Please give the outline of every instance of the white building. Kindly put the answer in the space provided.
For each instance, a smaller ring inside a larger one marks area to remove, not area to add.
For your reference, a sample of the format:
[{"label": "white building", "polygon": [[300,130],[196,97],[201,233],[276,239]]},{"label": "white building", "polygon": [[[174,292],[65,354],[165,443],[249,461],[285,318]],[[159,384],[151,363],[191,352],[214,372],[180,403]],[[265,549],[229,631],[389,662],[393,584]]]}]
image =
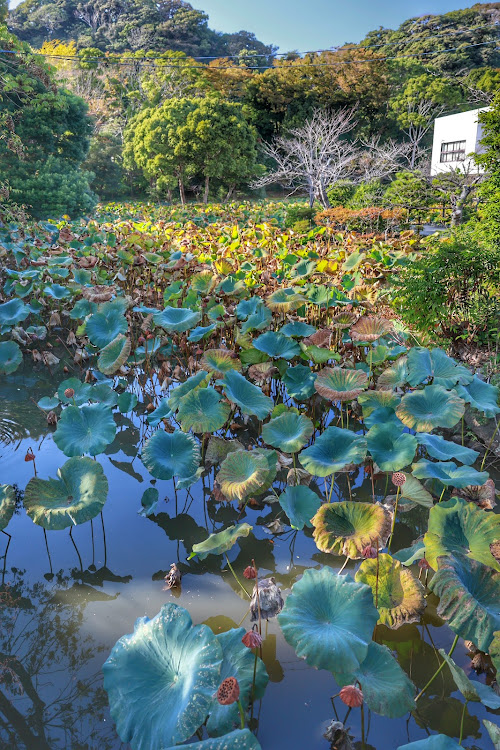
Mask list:
[{"label": "white building", "polygon": [[483,171],[480,167],[476,165],[470,155],[472,153],[482,153],[484,149],[479,145],[482,137],[482,127],[478,120],[478,114],[490,108],[484,107],[477,109],[437,118],[434,124],[434,129],[431,168],[431,176],[459,168],[467,173]]}]

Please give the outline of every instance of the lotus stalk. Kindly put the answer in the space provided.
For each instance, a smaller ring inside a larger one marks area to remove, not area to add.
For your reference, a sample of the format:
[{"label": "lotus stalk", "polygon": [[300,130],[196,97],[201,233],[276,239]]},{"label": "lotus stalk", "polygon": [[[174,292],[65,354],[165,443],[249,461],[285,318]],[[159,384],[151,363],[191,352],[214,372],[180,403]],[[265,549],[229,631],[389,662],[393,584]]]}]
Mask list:
[{"label": "lotus stalk", "polygon": [[227,565],[233,576],[241,589],[245,594],[248,598],[251,598],[250,594],[249,594],[236,574],[230,562],[226,553],[225,552],[225,557]]},{"label": "lotus stalk", "polygon": [[496,427],[489,442],[481,464],[480,471],[482,471],[484,467],[486,459],[487,456],[493,444],[494,439],[497,433],[500,428],[500,420],[496,423]]},{"label": "lotus stalk", "polygon": [[[415,699],[415,702],[417,702],[430,686],[443,669],[447,663],[445,659],[443,661],[436,671],[424,687],[418,694]],[[458,643],[459,637],[458,633],[455,637],[449,652],[448,651],[448,656],[451,657]]]}]

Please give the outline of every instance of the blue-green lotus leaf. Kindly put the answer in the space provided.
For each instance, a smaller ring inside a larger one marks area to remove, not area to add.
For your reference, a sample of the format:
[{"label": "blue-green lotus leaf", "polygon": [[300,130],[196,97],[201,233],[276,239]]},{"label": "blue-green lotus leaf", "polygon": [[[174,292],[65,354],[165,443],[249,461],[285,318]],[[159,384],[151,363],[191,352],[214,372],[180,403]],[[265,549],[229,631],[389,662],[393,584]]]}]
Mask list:
[{"label": "blue-green lotus leaf", "polygon": [[277,448],[286,453],[294,453],[298,451],[307,443],[314,432],[314,426],[311,420],[306,416],[292,412],[286,412],[272,419],[262,427],[262,437],[265,443]]},{"label": "blue-green lotus leaf", "polygon": [[242,325],[241,330],[242,334],[245,334],[255,330],[263,330],[268,326],[272,319],[272,314],[270,310],[263,305],[259,305],[253,315],[252,313]]},{"label": "blue-green lotus leaf", "polygon": [[153,487],[148,487],[144,492],[141,499],[141,508],[138,512],[140,515],[146,517],[155,513],[159,500],[159,492],[157,488]]},{"label": "blue-green lotus leaf", "polygon": [[269,331],[260,335],[253,343],[255,348],[271,357],[275,359],[283,358],[289,360],[301,354],[301,350],[298,344],[289,337],[280,333]]},{"label": "blue-green lotus leaf", "polygon": [[365,418],[371,415],[376,410],[383,408],[387,408],[395,410],[401,401],[401,397],[397,394],[389,390],[370,390],[360,393],[357,399],[362,408],[363,416]]},{"label": "blue-green lotus leaf", "polygon": [[217,327],[217,323],[213,323],[207,326],[197,326],[189,333],[188,337],[188,341],[193,342],[198,342],[210,335]]},{"label": "blue-green lotus leaf", "polygon": [[13,341],[4,341],[0,343],[0,374],[10,374],[17,370],[22,361],[23,358],[21,350],[17,343]]},{"label": "blue-green lotus leaf", "polygon": [[[183,750],[261,750],[261,746],[255,736],[247,729],[243,730],[239,729],[221,737],[206,739],[199,742],[192,743],[182,746]],[[178,750],[173,747],[166,750]]]},{"label": "blue-green lotus leaf", "polygon": [[225,424],[229,417],[231,410],[229,404],[222,400],[220,394],[214,388],[210,387],[206,388],[198,387],[188,392],[181,400],[177,416],[183,430],[186,431],[192,430],[196,433],[213,432],[217,431]]},{"label": "blue-green lotus leaf", "polygon": [[58,300],[61,300],[69,297],[71,294],[70,290],[64,286],[57,284],[51,284],[43,287],[43,294],[54,298]]},{"label": "blue-green lotus leaf", "polygon": [[178,408],[182,398],[193,389],[205,383],[209,380],[210,376],[208,372],[203,370],[201,370],[195,374],[189,377],[186,381],[175,388],[170,394],[168,400],[168,406],[171,411],[176,411]]},{"label": "blue-green lotus leaf", "polygon": [[86,332],[92,344],[100,348],[104,347],[115,339],[120,334],[124,334],[128,328],[128,324],[125,315],[127,307],[127,302],[122,298],[117,298],[99,305],[97,312],[92,314],[88,319],[86,323]]},{"label": "blue-green lotus leaf", "polygon": [[313,326],[302,321],[293,321],[283,326],[278,332],[289,337],[297,337],[301,338],[310,336],[318,330]]},{"label": "blue-green lotus leaf", "polygon": [[138,399],[135,393],[128,392],[124,392],[119,395],[117,404],[120,412],[123,413],[127,413],[133,410],[138,403]]},{"label": "blue-green lotus leaf", "polygon": [[425,557],[425,546],[423,540],[416,541],[409,548],[404,548],[393,554],[394,559],[398,560],[406,566],[410,566],[415,562]]},{"label": "blue-green lotus leaf", "polygon": [[107,375],[113,375],[125,363],[130,353],[131,347],[130,340],[122,334],[120,334],[103,348],[98,358],[97,364],[100,371]]},{"label": "blue-green lotus leaf", "polygon": [[231,526],[220,532],[211,534],[208,538],[201,542],[193,545],[191,554],[188,559],[198,556],[200,560],[204,560],[209,554],[219,555],[224,553],[231,549],[240,537],[247,537],[252,530],[252,526],[246,523]]},{"label": "blue-green lotus leaf", "polygon": [[130,744],[132,750],[158,750],[186,741],[203,724],[211,706],[212,698],[219,685],[222,650],[212,631],[205,625],[193,626],[189,612],[173,603],[163,605],[158,614],[150,620],[145,617],[137,619],[133,634],[123,636],[117,641],[103,666],[104,688],[108,694],[110,712],[121,740]]},{"label": "blue-green lotus leaf", "polygon": [[56,397],[52,397],[44,396],[37,402],[37,406],[45,411],[49,411],[54,409],[59,406],[60,400]]},{"label": "blue-green lotus leaf", "polygon": [[15,492],[13,487],[3,483],[0,487],[0,531],[6,528],[14,513],[16,502]]},{"label": "blue-green lotus leaf", "polygon": [[192,435],[178,430],[171,434],[159,429],[145,443],[142,455],[142,460],[145,466],[155,478],[168,480],[175,476],[182,479],[190,477],[196,472],[200,461],[200,451],[198,443]]},{"label": "blue-green lotus leaf", "polygon": [[222,382],[227,398],[241,408],[242,413],[256,416],[262,420],[271,412],[274,406],[272,399],[264,395],[260,388],[251,383],[242,375],[234,370],[226,373]]},{"label": "blue-green lotus leaf", "polygon": [[413,465],[412,474],[419,479],[436,479],[446,486],[452,486],[460,489],[470,485],[482,485],[487,481],[489,474],[486,472],[480,472],[469,466],[457,466],[453,461],[441,462],[433,462],[422,458],[421,460]]},{"label": "blue-green lotus leaf", "polygon": [[199,322],[201,318],[201,314],[188,308],[184,308],[166,307],[163,311],[153,316],[154,323],[168,332],[174,332],[181,333],[195,327]]},{"label": "blue-green lotus leaf", "polygon": [[405,394],[396,410],[397,416],[406,426],[419,432],[428,432],[437,427],[452,427],[463,417],[465,404],[463,400],[440,385],[429,385],[419,391],[415,391]]},{"label": "blue-green lotus leaf", "polygon": [[[265,488],[270,486],[269,479],[270,464],[267,456],[258,450],[247,451],[240,450],[228,453],[222,463],[216,478],[223,494],[230,500],[242,500],[252,494],[260,494]],[[276,473],[276,459],[274,465],[274,473],[271,480],[271,484]]]},{"label": "blue-green lotus leaf", "polygon": [[378,619],[378,613],[373,604],[372,592],[368,586],[356,582],[348,575],[339,576],[327,566],[319,570],[307,569],[302,577],[293,587],[278,620],[286,640],[295,650],[298,656],[305,659],[310,666],[337,672],[351,673],[357,670],[367,655],[374,627]]},{"label": "blue-green lotus leaf", "polygon": [[391,718],[399,718],[415,708],[415,687],[386,646],[371,641],[368,647],[367,655],[358,668],[350,673],[343,673],[338,670],[332,670],[337,683],[342,686],[359,681],[363,694],[364,700],[370,709],[376,713]]},{"label": "blue-green lotus leaf", "polygon": [[439,503],[432,508],[429,515],[428,530],[424,537],[424,541],[426,552],[426,558],[432,568],[437,569],[438,557],[446,555],[467,557],[476,560],[500,572],[500,564],[491,553],[490,545],[500,539],[500,515],[486,511],[462,498],[452,497],[451,499]]},{"label": "blue-green lotus leaf", "polygon": [[303,358],[311,361],[316,364],[324,364],[332,360],[338,361],[342,358],[336,351],[314,345],[307,346],[301,341],[300,346],[303,353]]},{"label": "blue-green lotus leaf", "polygon": [[156,338],[146,340],[142,346],[137,346],[131,355],[128,360],[128,364],[131,365],[139,364],[143,362],[161,348],[162,342],[162,338],[154,337]]},{"label": "blue-green lotus leaf", "polygon": [[98,402],[99,404],[107,406],[115,406],[118,401],[118,395],[108,383],[113,381],[109,381],[107,382],[100,382],[91,386],[89,398],[90,401]]},{"label": "blue-green lotus leaf", "polygon": [[439,597],[437,612],[448,624],[451,629],[463,639],[470,640],[482,651],[488,652],[495,632],[500,629],[500,614],[498,604],[500,600],[500,573],[472,559],[448,557],[439,557],[437,571],[428,584],[431,591]]},{"label": "blue-green lotus leaf", "polygon": [[219,303],[212,306],[208,308],[206,314],[209,320],[214,322],[223,318],[226,312],[224,305]]},{"label": "blue-green lotus leaf", "polygon": [[[63,381],[59,386],[57,392],[58,399],[63,403],[68,404],[75,404],[78,406],[88,403],[91,398],[92,388],[91,384],[83,383],[76,377],[72,377]],[[74,391],[74,395],[70,397],[65,396],[65,392],[68,388]]]},{"label": "blue-green lotus leaf", "polygon": [[96,312],[98,308],[97,304],[86,299],[79,299],[75,304],[71,311],[69,313],[69,317],[73,320],[82,320],[88,316]]},{"label": "blue-green lotus leaf", "polygon": [[180,479],[177,481],[175,486],[176,490],[187,489],[197,482],[202,475],[204,470],[201,465],[194,474],[184,479]]},{"label": "blue-green lotus leaf", "polygon": [[85,522],[95,517],[101,512],[106,500],[108,491],[108,483],[101,464],[87,457],[75,457],[68,460],[57,472],[57,478],[45,480],[34,476],[27,484],[23,502],[28,515],[37,524],[47,530],[58,530]]},{"label": "blue-green lotus leaf", "polygon": [[456,387],[456,391],[461,398],[476,409],[482,412],[490,419],[500,412],[500,408],[498,405],[499,388],[482,380],[475,374],[472,380],[468,385]]},{"label": "blue-green lotus leaf", "polygon": [[[244,628],[233,629],[215,636],[222,647],[223,656],[220,677],[221,682],[228,677],[235,677],[238,681],[240,689],[240,702],[245,710],[251,699],[255,664],[255,654],[241,642],[246,632]],[[240,718],[238,704],[221,705],[214,696],[210,710],[210,714],[206,726],[209,734],[216,737],[227,734],[236,726],[239,726]],[[264,664],[258,656],[255,674],[255,684],[254,699],[258,700],[263,697],[269,678]]]},{"label": "blue-green lotus leaf", "polygon": [[483,723],[487,731],[494,746],[494,750],[500,749],[500,727],[495,724],[489,720],[483,719]]},{"label": "blue-green lotus leaf", "polygon": [[169,418],[173,413],[170,407],[167,399],[162,399],[158,407],[147,416],[147,420],[150,425],[156,428],[164,418]]},{"label": "blue-green lotus leaf", "polygon": [[413,435],[404,432],[396,425],[390,424],[379,424],[372,426],[366,436],[368,450],[371,454],[374,460],[382,471],[391,472],[398,471],[409,465],[413,460],[417,446],[417,440]]},{"label": "blue-green lotus leaf", "polygon": [[419,444],[424,446],[431,457],[443,461],[447,461],[455,459],[464,464],[472,465],[479,455],[478,452],[448,440],[439,435],[424,433],[418,433],[416,437]]},{"label": "blue-green lotus leaf", "polygon": [[304,528],[304,526],[312,527],[311,520],[318,510],[321,504],[320,497],[308,487],[304,485],[296,485],[294,486],[288,486],[278,499],[281,506],[286,513],[291,523],[292,527],[299,530]]},{"label": "blue-green lotus leaf", "polygon": [[443,649],[439,649],[439,652],[448,665],[452,674],[455,684],[465,698],[467,702],[481,702],[487,707],[494,710],[500,708],[500,696],[496,694],[492,688],[476,680],[470,680],[462,668],[458,666],[448,654]]},{"label": "blue-green lotus leaf", "polygon": [[311,521],[314,528],[314,540],[321,551],[338,555],[345,555],[352,559],[360,558],[364,549],[373,546],[381,548],[385,546],[391,530],[392,515],[386,507],[379,504],[373,504],[351,501],[345,501],[334,503],[326,503],[321,506]]},{"label": "blue-green lotus leaf", "polygon": [[377,388],[383,390],[391,390],[395,388],[403,386],[406,382],[408,375],[407,356],[402,356],[395,363],[385,370],[379,377],[377,381]]},{"label": "blue-green lotus leaf", "polygon": [[428,508],[432,508],[434,504],[432,495],[425,488],[412,474],[404,473],[406,480],[404,484],[400,489],[400,498]]},{"label": "blue-green lotus leaf", "polygon": [[398,419],[393,408],[391,407],[380,407],[373,410],[368,416],[364,417],[364,425],[369,429],[375,425],[382,424],[392,424],[403,430],[405,425]]},{"label": "blue-green lotus leaf", "polygon": [[288,394],[297,401],[304,401],[311,397],[316,392],[314,385],[316,374],[308,367],[304,365],[298,365],[294,367],[288,367],[282,379],[283,383],[286,387]]},{"label": "blue-green lotus leaf", "polygon": [[256,295],[247,299],[240,301],[236,307],[236,313],[238,320],[243,320],[256,312],[259,307],[263,307],[263,303],[261,299]]},{"label": "blue-green lotus leaf", "polygon": [[466,384],[472,382],[473,374],[462,365],[458,364],[441,349],[436,348],[431,351],[423,347],[413,347],[408,354],[408,384],[414,387],[431,378],[434,385],[440,385],[449,390],[458,384]]},{"label": "blue-green lotus leaf", "polygon": [[58,447],[66,456],[81,456],[86,453],[95,456],[101,453],[113,440],[116,434],[116,426],[112,413],[111,408],[100,403],[86,406],[68,406],[62,413],[57,424],[57,428],[53,436],[54,441]]},{"label": "blue-green lotus leaf", "polygon": [[347,429],[343,429],[330,426],[316,439],[314,444],[301,452],[299,457],[301,465],[311,474],[321,477],[325,477],[341,470],[349,464],[359,464],[364,460],[367,450],[367,444],[366,439]]},{"label": "blue-green lotus leaf", "polygon": [[463,748],[455,741],[447,735],[439,734],[430,736],[424,739],[409,743],[398,747],[397,750],[463,750]]},{"label": "blue-green lotus leaf", "polygon": [[15,298],[0,305],[0,326],[13,326],[25,320],[28,316],[30,312],[28,307],[19,299]]}]

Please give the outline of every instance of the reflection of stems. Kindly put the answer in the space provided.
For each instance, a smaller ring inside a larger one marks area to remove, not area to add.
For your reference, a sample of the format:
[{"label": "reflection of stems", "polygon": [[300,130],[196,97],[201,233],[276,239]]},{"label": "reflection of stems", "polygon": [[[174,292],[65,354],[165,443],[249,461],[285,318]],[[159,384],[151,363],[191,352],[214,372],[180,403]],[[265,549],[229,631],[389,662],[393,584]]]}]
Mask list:
[{"label": "reflection of stems", "polygon": [[93,519],[90,520],[91,530],[92,552],[92,564],[94,567],[95,563],[95,555],[94,536],[93,523]]},{"label": "reflection of stems", "polygon": [[6,535],[8,538],[7,546],[6,547],[4,557],[3,555],[4,560],[4,564],[2,574],[2,585],[4,584],[4,580],[6,571],[7,559],[7,555],[12,536],[9,533],[2,529],[2,533]]},{"label": "reflection of stems", "polygon": [[344,563],[341,568],[338,572],[338,575],[340,575],[343,571],[348,563],[350,558],[346,556],[345,562]]},{"label": "reflection of stems", "polygon": [[[440,666],[436,671],[429,681],[416,697],[414,701],[418,701],[421,696],[422,696],[432,683],[434,680],[443,669],[447,663],[444,659]],[[448,654],[449,658],[454,651],[458,642],[459,636],[457,633]]]},{"label": "reflection of stems", "polygon": [[48,545],[48,541],[45,527],[43,530],[44,531],[44,535],[47,553],[49,562],[50,570],[50,574],[52,575],[53,573],[51,559]]},{"label": "reflection of stems", "polygon": [[83,573],[83,567],[81,557],[76,544],[72,535],[73,527],[71,527],[70,530],[69,535],[74,546],[79,560],[80,565],[80,569],[81,569]]},{"label": "reflection of stems", "polygon": [[487,448],[481,464],[480,471],[482,471],[483,470],[486,458],[492,446],[495,437],[500,427],[500,422],[499,420],[491,438],[487,446]]},{"label": "reflection of stems", "polygon": [[103,535],[104,553],[104,567],[106,567],[107,563],[107,553],[106,538],[104,524],[103,515],[101,511],[101,519]]},{"label": "reflection of stems", "polygon": [[460,730],[459,745],[462,745],[463,734],[464,724],[465,715],[468,701],[466,699],[463,706],[463,708],[461,718]]},{"label": "reflection of stems", "polygon": [[400,488],[398,485],[397,490],[397,492],[394,510],[393,520],[392,523],[391,532],[388,544],[388,550],[390,551],[393,535],[395,527],[397,512],[399,501],[400,492]]},{"label": "reflection of stems", "polygon": [[227,556],[227,554],[225,554],[226,561],[229,568],[233,576],[242,590],[248,598],[251,598],[250,595],[245,588],[239,579],[234,570]]},{"label": "reflection of stems", "polygon": [[360,709],[361,707],[361,746],[362,750],[365,750],[365,731],[364,710],[364,703],[362,703]]},{"label": "reflection of stems", "polygon": [[237,701],[240,714],[241,725],[241,729],[245,729],[245,714],[240,700],[238,698],[238,701]]}]

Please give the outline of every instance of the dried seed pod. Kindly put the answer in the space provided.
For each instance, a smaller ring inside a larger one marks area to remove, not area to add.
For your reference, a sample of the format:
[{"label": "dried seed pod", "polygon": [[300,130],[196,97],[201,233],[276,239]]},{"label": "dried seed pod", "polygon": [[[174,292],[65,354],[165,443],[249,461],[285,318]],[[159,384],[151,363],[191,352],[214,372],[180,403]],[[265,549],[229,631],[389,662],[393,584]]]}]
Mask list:
[{"label": "dried seed pod", "polygon": [[351,708],[359,707],[362,705],[364,700],[362,691],[354,685],[349,685],[342,688],[339,695],[341,699],[344,704]]},{"label": "dried seed pod", "polygon": [[230,705],[238,701],[240,693],[239,683],[235,677],[228,677],[223,680],[217,691],[217,700],[222,705]]},{"label": "dried seed pod", "polygon": [[393,472],[391,480],[394,486],[398,487],[402,487],[405,483],[406,481],[406,477],[404,473],[402,472]]}]

